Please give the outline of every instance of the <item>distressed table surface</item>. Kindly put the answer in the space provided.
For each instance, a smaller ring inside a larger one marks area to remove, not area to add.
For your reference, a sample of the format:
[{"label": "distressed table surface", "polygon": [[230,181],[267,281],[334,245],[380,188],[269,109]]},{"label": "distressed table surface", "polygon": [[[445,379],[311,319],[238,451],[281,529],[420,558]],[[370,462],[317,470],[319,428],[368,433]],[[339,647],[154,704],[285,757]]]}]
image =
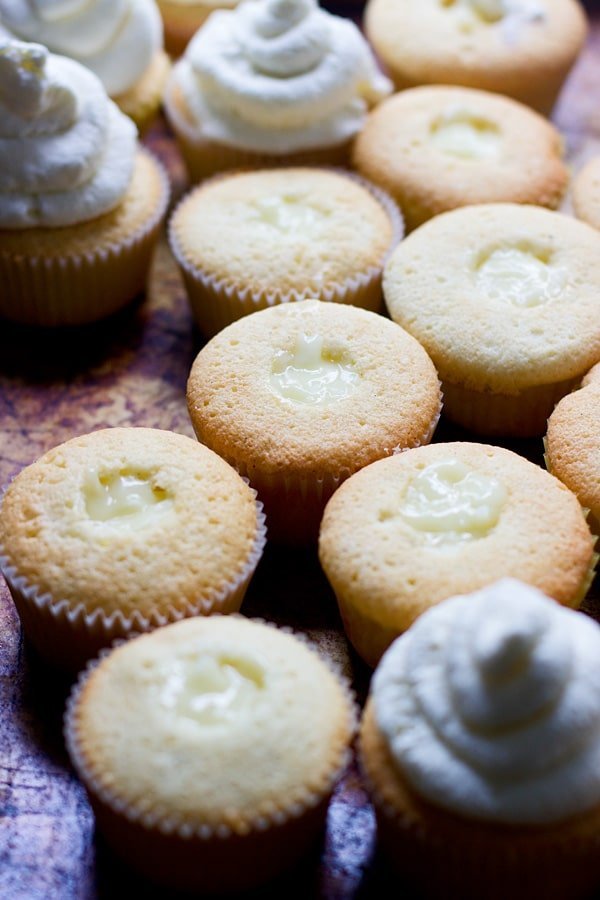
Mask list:
[{"label": "distressed table surface", "polygon": [[[103,427],[121,425],[158,427],[193,435],[186,411],[184,391],[188,372],[202,339],[193,327],[178,273],[163,239],[155,261],[147,298],[104,323],[68,333],[38,332],[0,323],[0,484],[5,484],[20,468],[51,447],[75,435]],[[14,900],[90,900],[128,896],[154,898],[172,896],[134,877],[95,836],[93,818],[84,792],[69,766],[62,740],[61,720],[69,683],[46,669],[23,644],[14,608],[3,583],[0,589],[0,899]],[[320,897],[329,900],[397,895],[399,891],[376,852],[373,814],[353,763],[342,780],[332,802],[323,843],[295,872],[259,893],[259,897]],[[370,674],[348,649],[331,592],[312,552],[283,552],[269,547],[253,582],[243,611],[293,626],[309,634],[324,652],[335,658],[353,680],[360,701],[364,700]],[[591,38],[562,96],[555,118],[566,139],[568,156],[575,168],[600,149],[600,13],[596,7]],[[178,196],[183,190],[185,176],[165,127],[157,126],[147,141],[168,167]],[[600,619],[600,587],[598,577],[585,605],[588,612]],[[514,448],[541,463],[542,441],[531,441]],[[442,424],[435,440],[462,436]]]}]

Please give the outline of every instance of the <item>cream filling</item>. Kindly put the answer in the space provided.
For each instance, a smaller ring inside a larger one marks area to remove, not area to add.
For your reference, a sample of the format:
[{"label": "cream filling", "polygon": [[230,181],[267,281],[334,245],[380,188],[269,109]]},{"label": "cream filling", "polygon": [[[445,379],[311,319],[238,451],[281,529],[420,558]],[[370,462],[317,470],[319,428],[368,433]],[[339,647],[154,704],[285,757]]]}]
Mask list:
[{"label": "cream filling", "polygon": [[288,193],[284,195],[271,195],[259,198],[254,203],[251,209],[250,218],[260,224],[276,230],[283,236],[288,235],[295,238],[299,234],[314,238],[315,229],[324,223],[326,215],[312,204],[308,198],[297,194]]},{"label": "cream filling", "polygon": [[499,157],[502,149],[502,139],[499,129],[494,123],[466,110],[450,110],[433,124],[431,132],[431,141],[434,146],[445,154],[471,160],[492,159]]},{"label": "cream filling", "polygon": [[160,680],[158,699],[161,706],[174,718],[191,720],[201,726],[225,725],[235,719],[237,725],[246,718],[249,710],[255,705],[257,698],[265,688],[266,672],[260,661],[249,653],[244,654],[238,650],[215,652],[207,649],[175,659],[166,667],[161,667],[159,674]]},{"label": "cream filling", "polygon": [[297,337],[293,351],[279,351],[273,359],[270,377],[270,385],[273,392],[284,399],[298,404],[315,405],[325,405],[345,399],[352,395],[358,383],[360,376],[346,350],[325,346],[322,336],[302,334]]},{"label": "cream filling", "polygon": [[498,524],[507,496],[505,487],[495,479],[475,471],[456,459],[449,458],[431,464],[414,477],[407,490],[400,509],[401,516],[416,531],[421,532],[428,542],[434,545],[449,544],[483,538]]},{"label": "cream filling", "polygon": [[477,285],[488,297],[510,303],[515,306],[529,308],[541,305],[560,298],[568,283],[568,272],[566,268],[553,262],[551,252],[546,250],[523,245],[499,247],[483,255],[476,267]]},{"label": "cream filling", "polygon": [[425,613],[385,654],[372,682],[375,718],[397,767],[415,791],[431,803],[467,817],[509,824],[552,824],[583,812],[600,804],[600,627],[590,618],[564,608],[535,589],[512,579],[505,579],[474,594],[449,599]]},{"label": "cream filling", "polygon": [[131,533],[155,524],[173,508],[173,498],[170,492],[156,484],[156,480],[150,473],[125,470],[114,472],[100,472],[94,469],[89,469],[83,484],[82,490],[86,514],[98,532],[106,531],[124,533]]},{"label": "cream filling", "polygon": [[513,45],[526,38],[527,34],[526,26],[546,21],[545,9],[535,0],[440,0],[442,7],[450,11],[454,17],[458,31],[468,35],[480,27],[498,27],[500,35],[506,44]]}]

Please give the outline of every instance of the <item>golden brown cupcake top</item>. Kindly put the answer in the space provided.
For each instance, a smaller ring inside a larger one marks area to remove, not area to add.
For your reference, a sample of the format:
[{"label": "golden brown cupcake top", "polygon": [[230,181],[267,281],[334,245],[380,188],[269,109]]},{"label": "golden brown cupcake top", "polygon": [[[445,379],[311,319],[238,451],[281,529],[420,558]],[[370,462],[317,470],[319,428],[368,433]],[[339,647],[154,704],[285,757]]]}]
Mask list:
[{"label": "golden brown cupcake top", "polygon": [[562,160],[562,140],[557,130],[541,116],[514,100],[478,90],[437,85],[406,90],[385,101],[371,113],[354,146],[353,163],[360,173],[386,189],[399,204],[411,230],[434,215],[460,206],[490,202],[530,203],[553,208],[557,206],[567,186],[568,172]]},{"label": "golden brown cupcake top", "polygon": [[123,645],[101,661],[82,686],[69,715],[67,736],[77,769],[96,794],[131,818],[145,817],[184,836],[242,835],[280,822],[316,804],[328,793],[345,760],[353,728],[353,708],[346,689],[320,658],[300,639],[270,626],[240,617],[199,617],[171,625]]},{"label": "golden brown cupcake top", "polygon": [[578,377],[600,359],[600,239],[596,231],[572,218],[531,206],[489,204],[450,212],[429,222],[404,241],[392,255],[384,273],[384,295],[391,317],[418,339],[432,357],[443,381],[462,384],[469,388],[516,394],[528,388]]},{"label": "golden brown cupcake top", "polygon": [[264,293],[295,298],[326,294],[360,274],[381,267],[392,245],[392,239],[400,236],[389,211],[367,186],[342,173],[314,168],[288,169],[238,173],[212,180],[198,187],[180,205],[171,223],[171,238],[177,253],[188,264],[211,276],[220,283],[258,295]]},{"label": "golden brown cupcake top", "polygon": [[594,227],[600,230],[600,155],[590,160],[576,176],[573,181],[572,190],[573,205],[576,216]]},{"label": "golden brown cupcake top", "polygon": [[251,481],[254,466],[265,472],[318,476],[326,472],[344,476],[399,447],[411,446],[429,440],[440,411],[439,383],[434,367],[421,346],[400,327],[373,313],[340,304],[306,301],[278,306],[252,314],[224,329],[202,349],[192,368],[188,384],[188,406],[197,437],[235,465],[245,464]]},{"label": "golden brown cupcake top", "polygon": [[75,438],[49,451],[36,462],[24,469],[8,487],[1,506],[0,543],[9,563],[42,595],[49,593],[55,602],[64,601],[72,608],[82,605],[88,613],[100,608],[106,616],[119,609],[125,616],[137,611],[146,616],[169,607],[184,610],[204,600],[210,601],[244,574],[250,558],[256,554],[257,509],[253,492],[223,460],[190,438],[170,432],[143,428],[112,428]]}]

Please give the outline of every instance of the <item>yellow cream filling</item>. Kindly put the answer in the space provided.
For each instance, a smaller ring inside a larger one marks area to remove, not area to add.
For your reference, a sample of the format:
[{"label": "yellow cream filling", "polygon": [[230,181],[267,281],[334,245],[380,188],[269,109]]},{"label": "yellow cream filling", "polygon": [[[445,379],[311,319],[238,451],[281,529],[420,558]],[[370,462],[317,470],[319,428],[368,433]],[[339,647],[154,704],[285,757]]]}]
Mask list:
[{"label": "yellow cream filling", "polygon": [[507,301],[518,307],[533,307],[541,305],[560,297],[566,286],[568,278],[567,269],[553,263],[551,251],[523,244],[519,245],[499,247],[485,253],[476,266],[478,287],[490,298]]},{"label": "yellow cream filling", "polygon": [[431,464],[422,470],[411,482],[404,497],[400,512],[405,521],[413,528],[423,534],[431,544],[449,544],[481,538],[488,534],[498,523],[507,496],[505,487],[495,479],[477,472],[455,458],[448,458]]},{"label": "yellow cream filling", "polygon": [[296,403],[312,405],[323,405],[335,402],[349,397],[355,389],[360,377],[349,355],[342,349],[325,346],[322,336],[302,334],[297,337],[294,351],[279,351],[273,359],[270,377],[270,384],[273,391],[282,398]]},{"label": "yellow cream filling", "polygon": [[474,19],[485,24],[493,24],[502,20],[508,11],[506,0],[441,0],[441,5],[445,8],[454,10],[458,13],[465,15],[469,15]]},{"label": "yellow cream filling", "polygon": [[243,717],[246,709],[255,703],[257,696],[265,688],[266,674],[260,662],[249,654],[225,652],[201,652],[171,661],[166,669],[161,669],[160,704],[177,717],[190,719],[203,726],[225,724],[232,719]]},{"label": "yellow cream filling", "polygon": [[287,235],[294,236],[300,233],[310,235],[318,225],[322,223],[326,217],[326,213],[314,205],[308,198],[300,194],[287,193],[282,195],[274,194],[256,199],[253,204],[251,218],[259,224],[278,231],[283,236]]},{"label": "yellow cream filling", "polygon": [[145,527],[154,523],[173,507],[173,499],[169,492],[154,483],[149,473],[129,470],[114,471],[102,473],[94,469],[89,469],[83,485],[83,494],[86,512],[90,520],[102,528],[124,532],[130,532]]},{"label": "yellow cream filling", "polygon": [[465,110],[453,110],[446,113],[433,124],[431,132],[432,143],[443,153],[461,158],[474,160],[496,158],[500,155],[502,141],[500,132],[497,126],[492,122]]}]

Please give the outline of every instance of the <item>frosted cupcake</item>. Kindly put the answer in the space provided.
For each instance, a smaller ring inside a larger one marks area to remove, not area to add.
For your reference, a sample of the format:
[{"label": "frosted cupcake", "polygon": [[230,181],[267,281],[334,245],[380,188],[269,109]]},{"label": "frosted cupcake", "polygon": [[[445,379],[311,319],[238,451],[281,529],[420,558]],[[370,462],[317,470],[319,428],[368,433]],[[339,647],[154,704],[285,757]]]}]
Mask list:
[{"label": "frosted cupcake", "polygon": [[321,11],[314,0],[257,0],[239,5],[234,11],[216,11],[198,32],[170,76],[165,97],[166,110],[193,182],[228,168],[307,164],[347,164],[351,142],[363,125],[368,109],[391,91],[391,84],[378,70],[371,51],[354,23]]},{"label": "frosted cupcake", "polygon": [[311,297],[353,305],[377,311],[382,307],[381,278],[384,263],[402,235],[402,219],[393,201],[379,189],[355,175],[314,168],[297,168],[233,174],[214,179],[193,191],[179,206],[170,223],[170,243],[182,271],[195,318],[203,333],[209,337],[240,317],[272,305]]},{"label": "frosted cupcake", "polygon": [[595,157],[589,161],[573,180],[572,189],[572,197],[574,210],[577,217],[595,228],[600,230],[600,157]]},{"label": "frosted cupcake", "polygon": [[311,844],[324,824],[328,800],[346,760],[354,726],[353,705],[346,687],[327,665],[298,638],[269,626],[238,617],[183,621],[132,641],[116,649],[80,680],[68,706],[65,731],[71,758],[88,791],[98,826],[114,850],[138,870],[169,887],[205,892],[243,890],[265,882],[297,860]]},{"label": "frosted cupcake", "polygon": [[569,217],[534,207],[504,204],[477,206],[447,213],[422,226],[396,249],[384,272],[384,296],[391,316],[423,344],[439,370],[445,397],[444,412],[450,419],[478,433],[526,437],[545,434],[547,419],[557,401],[576,386],[585,372],[600,359],[600,235],[594,229]]},{"label": "frosted cupcake", "polygon": [[255,487],[266,509],[269,538],[294,543],[315,541],[322,512],[329,497],[346,477],[374,460],[430,440],[438,420],[441,404],[438,379],[434,367],[420,345],[399,327],[374,313],[341,304],[303,301],[256,312],[225,328],[203,348],[194,362],[188,383],[188,408],[197,437],[234,466]]},{"label": "frosted cupcake", "polygon": [[600,627],[588,617],[560,607],[538,591],[508,578],[474,594],[453,597],[423,615],[408,632],[391,646],[375,674],[361,729],[361,758],[377,811],[379,839],[403,876],[416,880],[424,896],[486,899],[544,897],[559,900],[589,897],[600,882],[598,835],[600,828]]},{"label": "frosted cupcake", "polygon": [[161,19],[155,0],[94,0],[66,3],[61,0],[46,0],[42,4],[25,0],[0,0],[0,19],[15,38],[45,45],[52,52],[70,57],[93,71],[100,79],[109,95],[125,113],[133,119],[140,130],[145,130],[158,111],[169,68],[168,58],[164,52]]},{"label": "frosted cupcake", "polygon": [[576,497],[566,487],[545,471],[511,451],[487,445],[457,442],[420,447],[374,463],[352,476],[335,493],[325,509],[319,540],[319,556],[324,570],[336,594],[348,638],[369,665],[374,666],[390,643],[430,607],[457,593],[476,590],[497,579],[511,575],[537,587],[565,606],[578,607],[590,586],[595,562],[594,541]]},{"label": "frosted cupcake", "polygon": [[216,455],[187,437],[169,432],[142,428],[113,428],[75,438],[50,451],[16,476],[3,497],[0,530],[0,563],[28,637],[45,659],[64,669],[76,669],[115,638],[146,631],[187,616],[237,612],[264,545],[264,521],[253,492],[231,468]]},{"label": "frosted cupcake", "polygon": [[585,16],[581,5],[573,0],[432,0],[415,3],[390,0],[369,0],[365,13],[366,32],[377,53],[386,66],[398,91],[422,84],[453,84],[482,89],[510,96],[546,114],[550,113],[561,87],[584,44],[587,31]]},{"label": "frosted cupcake", "polygon": [[181,56],[190,40],[212,12],[218,9],[235,7],[240,0],[157,0],[164,26],[166,50],[173,56]]},{"label": "frosted cupcake", "polygon": [[582,506],[589,511],[588,521],[592,531],[596,536],[600,535],[600,364],[593,368],[583,381],[581,389],[563,398],[549,417],[546,439],[546,461],[549,470],[572,490],[578,497]]},{"label": "frosted cupcake", "polygon": [[401,207],[409,230],[443,212],[467,205],[503,201],[557,208],[567,187],[569,175],[562,158],[563,146],[561,135],[551,124],[528,108],[508,98],[477,90],[438,85],[405,91],[390,98],[370,114],[353,150],[353,165],[365,176],[388,191]]},{"label": "frosted cupcake", "polygon": [[0,45],[0,284],[0,315],[24,324],[51,325],[81,324],[98,320],[123,306],[143,289],[168,198],[168,184],[163,170],[151,155],[137,147],[135,126],[108,98],[100,81],[90,70],[67,58],[51,55],[40,45],[9,42]]}]

